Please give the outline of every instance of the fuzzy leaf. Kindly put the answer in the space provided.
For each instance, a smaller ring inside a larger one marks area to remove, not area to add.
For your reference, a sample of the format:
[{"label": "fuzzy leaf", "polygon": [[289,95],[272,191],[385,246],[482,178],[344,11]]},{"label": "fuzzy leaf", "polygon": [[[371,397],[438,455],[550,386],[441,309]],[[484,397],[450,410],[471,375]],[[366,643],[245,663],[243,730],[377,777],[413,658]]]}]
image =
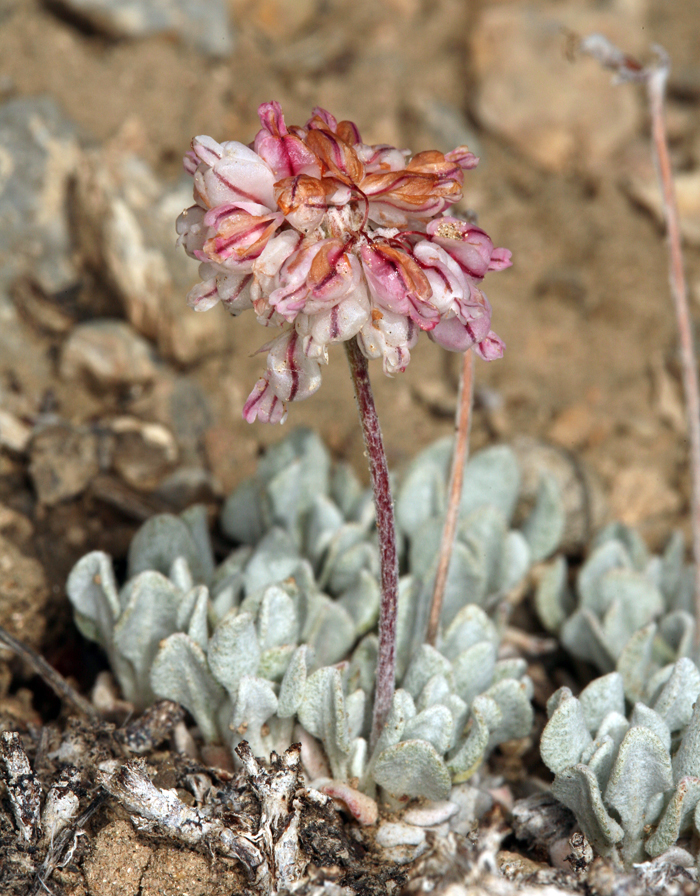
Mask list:
[{"label": "fuzzy leaf", "polygon": [[473,645],[457,656],[453,662],[454,690],[469,706],[477,695],[486,691],[492,684],[496,660],[496,646],[487,640]]},{"label": "fuzzy leaf", "polygon": [[470,719],[470,725],[467,736],[458,746],[455,752],[448,760],[447,765],[455,783],[461,783],[469,779],[476,771],[482,763],[487,748],[489,737],[489,729],[485,715],[483,711],[485,703],[489,702],[487,698],[479,696],[475,700],[471,708]]},{"label": "fuzzy leaf", "polygon": [[[561,688],[550,700],[558,699],[558,703],[551,713],[549,720],[543,731],[540,744],[540,754],[547,767],[557,775],[578,763],[583,752],[592,741],[581,704],[567,688]],[[550,711],[550,703],[548,703],[548,714]]]},{"label": "fuzzy leaf", "polygon": [[672,733],[681,729],[689,724],[693,714],[693,707],[700,693],[700,672],[695,664],[689,658],[683,657],[674,664],[670,677],[652,707],[665,721]]},{"label": "fuzzy leaf", "polygon": [[681,834],[691,826],[696,812],[696,808],[700,802],[700,777],[683,777],[678,782],[672,797],[668,803],[661,819],[654,833],[646,840],[645,845],[646,852],[654,858],[669,849],[675,844]]},{"label": "fuzzy leaf", "polygon": [[440,643],[440,652],[449,659],[453,660],[470,647],[482,641],[488,641],[497,647],[500,642],[500,638],[493,622],[481,608],[471,604],[466,604],[457,614],[445,632]]},{"label": "fuzzy leaf", "polygon": [[655,619],[664,609],[662,596],[658,589],[641,574],[631,570],[612,570],[600,579],[598,584],[600,599],[608,608],[602,620],[602,629],[614,659],[618,658],[632,634]]},{"label": "fuzzy leaf", "polygon": [[386,748],[379,755],[373,765],[372,775],[377,784],[393,794],[437,800],[445,799],[450,790],[451,782],[450,775],[441,757],[432,745],[422,740],[408,740]]},{"label": "fuzzy leaf", "polygon": [[236,614],[232,611],[218,624],[209,642],[207,657],[210,669],[217,682],[226,688],[232,700],[235,700],[239,683],[242,677],[255,675],[260,661],[260,649],[252,616],[247,613]]},{"label": "fuzzy leaf", "polygon": [[625,710],[624,688],[622,678],[619,673],[614,672],[593,680],[579,695],[579,700],[587,727],[591,734],[595,734],[603,720],[611,711],[624,714]]},{"label": "fuzzy leaf", "polygon": [[647,816],[652,799],[673,786],[671,759],[661,740],[649,728],[633,727],[628,731],[620,746],[604,795],[605,803],[617,811],[625,832],[624,857],[627,862],[637,860],[645,825],[654,819]]},{"label": "fuzzy leaf", "polygon": [[543,472],[540,479],[536,501],[532,510],[522,527],[522,532],[530,548],[532,562],[538,562],[544,559],[554,552],[563,537],[565,526],[565,511],[558,484],[551,474]]},{"label": "fuzzy leaf", "polygon": [[261,651],[285,645],[296,645],[299,635],[299,624],[294,600],[290,596],[282,587],[272,585],[265,590],[258,612],[256,625],[258,642]]},{"label": "fuzzy leaf", "polygon": [[691,719],[683,732],[680,744],[672,762],[675,782],[688,776],[700,779],[700,701],[697,701],[694,706]]},{"label": "fuzzy leaf", "polygon": [[496,726],[489,726],[489,749],[506,741],[524,737],[529,734],[533,724],[534,714],[530,698],[530,693],[525,681],[517,681],[513,679],[506,679],[495,684],[487,691],[485,696],[490,697],[499,707],[502,717],[500,723]]},{"label": "fuzzy leaf", "polygon": [[599,583],[603,576],[614,569],[632,569],[632,563],[624,547],[619,541],[606,541],[594,550],[581,568],[577,581],[577,589],[580,600],[579,606],[589,610],[600,618],[608,609],[610,594],[605,595],[607,602],[603,600],[599,587]]},{"label": "fuzzy leaf", "polygon": [[262,539],[258,544],[244,572],[244,581],[245,593],[250,594],[259,591],[271,585],[280,583],[294,573],[300,562],[300,557],[288,534],[280,528],[272,528]]},{"label": "fuzzy leaf", "polygon": [[235,700],[231,726],[235,736],[233,746],[243,738],[248,742],[254,755],[260,756],[267,760],[270,752],[270,746],[261,732],[262,727],[273,715],[277,709],[278,703],[275,693],[270,683],[263,679],[246,675],[240,679]]},{"label": "fuzzy leaf", "polygon": [[170,514],[161,514],[152,517],[143,524],[134,537],[130,545],[128,555],[128,578],[132,578],[144,571],[157,571],[168,577],[174,560],[180,556],[186,560],[196,583],[206,583],[208,570],[207,557],[202,555],[189,527],[182,519]]},{"label": "fuzzy leaf", "polygon": [[430,707],[417,714],[413,719],[409,720],[403,733],[402,740],[419,740],[429,742],[440,755],[444,754],[448,747],[452,736],[454,723],[451,713],[446,706],[438,704]]},{"label": "fuzzy leaf", "polygon": [[633,703],[642,698],[651,669],[654,639],[657,631],[655,623],[651,623],[632,635],[619,656],[616,667],[623,679],[626,698]]},{"label": "fuzzy leaf", "polygon": [[499,508],[489,505],[483,505],[472,512],[459,524],[458,537],[463,543],[472,545],[476,554],[481,560],[481,567],[485,574],[486,595],[496,591],[498,587],[498,580],[507,530],[507,524],[505,516]]},{"label": "fuzzy leaf", "polygon": [[522,533],[516,530],[510,530],[504,539],[497,580],[495,584],[495,591],[499,594],[506,594],[520,584],[525,577],[533,562],[530,546]]},{"label": "fuzzy leaf", "polygon": [[405,689],[397,689],[394,693],[386,722],[379,736],[372,756],[371,763],[375,761],[376,757],[385,749],[399,742],[408,723],[416,714],[415,706],[411,696]]},{"label": "fuzzy leaf", "polygon": [[364,635],[374,627],[379,617],[381,590],[378,582],[374,575],[366,569],[361,569],[352,587],[344,593],[338,601],[339,605],[345,609],[354,622],[356,637]]},{"label": "fuzzy leaf", "polygon": [[598,781],[594,772],[585,765],[578,764],[558,772],[552,785],[552,794],[574,813],[582,830],[597,852],[605,856],[610,854],[614,845],[622,841],[625,833],[623,829],[608,813],[604,805]]},{"label": "fuzzy leaf", "polygon": [[113,643],[121,655],[129,659],[136,672],[140,692],[138,702],[140,706],[145,705],[153,699],[148,682],[149,671],[161,640],[177,631],[178,607],[183,596],[165,576],[158,572],[146,571],[130,580],[124,594],[128,594],[126,606],[114,628]]},{"label": "fuzzy leaf", "polygon": [[298,711],[299,721],[308,732],[322,741],[331,765],[333,776],[343,778],[343,761],[350,750],[348,720],[340,673],[337,668],[325,667],[317,671],[307,678],[302,701]]},{"label": "fuzzy leaf", "polygon": [[304,644],[296,648],[291,657],[280,686],[277,713],[279,717],[285,718],[294,716],[297,712],[303,699],[308,671],[312,665],[311,650],[308,645]]},{"label": "fuzzy leaf", "polygon": [[111,559],[105,552],[94,551],[80,558],[71,571],[66,586],[67,593],[75,611],[76,624],[83,635],[88,639],[96,642],[106,649],[110,649],[114,624],[118,618],[121,610]]},{"label": "fuzzy leaf", "polygon": [[222,509],[220,520],[221,526],[226,535],[234,541],[246,545],[256,545],[270,526],[271,512],[263,484],[257,479],[244,480],[226,500]]},{"label": "fuzzy leaf", "polygon": [[452,670],[450,662],[440,652],[430,645],[423,644],[413,658],[402,682],[402,686],[415,700],[418,696],[427,682],[435,675],[443,675],[452,681]]},{"label": "fuzzy leaf", "polygon": [[209,670],[204,652],[199,645],[183,633],[175,633],[162,642],[151,668],[150,679],[153,692],[159,697],[172,700],[181,704],[192,714],[206,742],[216,741],[219,736],[217,721],[217,713],[225,698],[225,691],[214,679]]},{"label": "fuzzy leaf", "polygon": [[597,668],[604,672],[612,671],[615,664],[611,648],[606,639],[598,618],[590,609],[583,608],[578,610],[566,620],[561,630],[561,641],[573,655],[581,659],[592,662]]},{"label": "fuzzy leaf", "polygon": [[550,563],[545,566],[535,592],[535,607],[540,621],[546,630],[551,633],[557,633],[564,622],[573,609],[573,602],[567,587],[567,574],[568,570],[566,560],[563,556],[558,556]]},{"label": "fuzzy leaf", "polygon": [[465,469],[462,495],[460,505],[460,515],[465,515],[484,505],[490,505],[499,509],[507,520],[511,519],[516,505],[520,486],[520,472],[517,460],[511,448],[503,444],[477,452],[469,462]]},{"label": "fuzzy leaf", "polygon": [[637,727],[642,727],[651,730],[659,739],[667,752],[670,752],[671,744],[671,732],[662,717],[656,712],[641,702],[637,702],[634,707],[630,721],[630,728]]},{"label": "fuzzy leaf", "polygon": [[452,448],[452,439],[444,439],[435,443],[418,455],[408,468],[398,492],[396,502],[396,519],[399,530],[413,539],[429,518],[442,517],[446,504],[446,484]]}]

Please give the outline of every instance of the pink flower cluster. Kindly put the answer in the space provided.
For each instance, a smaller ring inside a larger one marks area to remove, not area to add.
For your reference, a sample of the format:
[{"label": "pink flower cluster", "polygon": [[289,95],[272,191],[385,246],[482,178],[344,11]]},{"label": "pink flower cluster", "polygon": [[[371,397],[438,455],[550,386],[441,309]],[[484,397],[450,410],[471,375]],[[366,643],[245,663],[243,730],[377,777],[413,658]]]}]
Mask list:
[{"label": "pink flower cluster", "polygon": [[490,329],[491,307],[478,285],[488,270],[501,270],[511,265],[510,251],[496,247],[482,229],[444,212],[462,196],[463,172],[479,162],[464,146],[446,154],[431,150],[414,156],[387,145],[366,145],[353,122],[339,121],[318,107],[304,127],[287,126],[278,102],[260,105],[261,128],[250,147],[237,142],[218,143],[208,136],[195,137],[184,168],[193,176],[195,204],[180,215],[176,224],[180,242],[188,254],[200,261],[201,282],[188,295],[188,305],[201,312],[220,302],[234,315],[252,308],[261,324],[281,328],[283,332],[261,349],[267,351],[267,368],[245,403],[243,414],[246,421],[284,422],[289,401],[306,399],[320,387],[320,365],[328,362],[328,345],[356,337],[365,357],[382,359],[384,372],[390,376],[405,369],[421,329],[447,350],[462,352],[472,347],[487,361],[503,356],[503,343]]}]

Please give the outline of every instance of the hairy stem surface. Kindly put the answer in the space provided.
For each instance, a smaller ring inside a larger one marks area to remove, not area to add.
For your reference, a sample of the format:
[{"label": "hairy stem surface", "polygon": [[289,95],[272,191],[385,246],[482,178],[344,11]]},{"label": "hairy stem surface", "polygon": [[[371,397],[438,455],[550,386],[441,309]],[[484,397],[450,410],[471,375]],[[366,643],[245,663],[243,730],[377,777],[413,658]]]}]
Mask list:
[{"label": "hairy stem surface", "polygon": [[456,432],[448,492],[448,506],[440,546],[438,563],[426,638],[427,643],[434,646],[436,641],[447,579],[456,530],[463,484],[464,470],[468,455],[473,399],[473,352],[469,350],[464,354],[461,374],[455,425]]},{"label": "hairy stem surface", "polygon": [[688,423],[691,477],[691,515],[695,572],[695,586],[696,646],[700,641],[700,400],[687,288],[684,271],[679,220],[669,153],[664,113],[664,98],[668,69],[668,65],[662,65],[657,68],[650,70],[646,81],[652,122],[652,138],[665,215],[669,256],[669,278],[677,319],[679,335],[682,376]]},{"label": "hairy stem surface", "polygon": [[381,567],[381,599],[379,629],[379,646],[372,728],[370,743],[371,750],[383,728],[391,705],[395,685],[396,627],[398,588],[398,564],[393,502],[389,480],[388,468],[380,428],[369,377],[367,361],[354,338],[345,343],[366,449],[375,503]]}]

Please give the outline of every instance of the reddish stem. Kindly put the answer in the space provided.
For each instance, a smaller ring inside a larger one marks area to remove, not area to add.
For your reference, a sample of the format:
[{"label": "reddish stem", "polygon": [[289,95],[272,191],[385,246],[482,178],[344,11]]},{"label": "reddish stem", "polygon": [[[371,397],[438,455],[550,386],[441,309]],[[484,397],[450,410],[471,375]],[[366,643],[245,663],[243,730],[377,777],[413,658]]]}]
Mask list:
[{"label": "reddish stem", "polygon": [[370,741],[370,750],[374,746],[384,726],[392,701],[395,685],[396,626],[398,593],[398,563],[393,503],[390,486],[388,468],[380,428],[369,377],[367,361],[354,338],[345,343],[347,355],[354,386],[367,454],[375,503],[381,567],[381,598],[379,628],[379,645],[372,729]]},{"label": "reddish stem", "polygon": [[453,548],[459,512],[465,465],[468,457],[469,437],[471,427],[473,396],[473,352],[469,350],[464,353],[455,426],[456,433],[448,493],[448,506],[441,540],[438,563],[426,638],[426,642],[434,646],[436,642],[450,562]]},{"label": "reddish stem", "polygon": [[687,289],[684,272],[679,219],[670,160],[664,114],[664,97],[668,66],[662,65],[648,71],[646,81],[652,124],[652,136],[657,165],[657,173],[661,188],[666,225],[669,256],[669,278],[676,314],[679,334],[682,376],[688,422],[691,477],[691,515],[695,577],[695,612],[696,620],[695,643],[700,645],[700,400]]}]

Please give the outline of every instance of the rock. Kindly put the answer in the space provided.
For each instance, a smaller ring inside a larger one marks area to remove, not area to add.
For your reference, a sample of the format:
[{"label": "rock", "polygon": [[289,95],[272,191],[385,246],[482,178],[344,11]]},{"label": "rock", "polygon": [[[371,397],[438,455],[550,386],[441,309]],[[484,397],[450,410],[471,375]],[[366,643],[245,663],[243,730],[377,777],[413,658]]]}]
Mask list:
[{"label": "rock", "polygon": [[599,31],[632,55],[645,48],[644,3],[615,0],[599,8],[581,4],[535,5],[508,2],[485,5],[471,34],[470,55],[478,87],[474,112],[482,125],[510,141],[522,154],[549,171],[562,171],[575,167],[595,172],[603,171],[614,153],[633,137],[640,122],[640,105],[634,88],[611,86],[610,73],[603,71],[597,62],[589,58],[567,59],[566,34],[584,35]]},{"label": "rock", "polygon": [[111,422],[110,429],[114,439],[112,461],[113,468],[127,484],[138,490],[150,491],[156,488],[167,474],[171,473],[178,458],[178,449],[172,433],[162,424],[154,423],[147,423],[131,417],[120,417]]},{"label": "rock", "polygon": [[222,490],[210,472],[201,467],[192,466],[179,467],[161,482],[157,490],[157,495],[170,505],[174,510],[179,511],[195,503],[214,503],[222,494]]},{"label": "rock", "polygon": [[139,333],[156,343],[160,354],[182,365],[189,365],[204,357],[223,350],[229,344],[228,328],[221,323],[229,316],[221,308],[205,314],[194,314],[186,305],[186,294],[197,279],[197,264],[175,245],[174,223],[179,213],[193,202],[191,178],[184,178],[174,187],[164,187],[147,164],[135,155],[125,154],[117,146],[85,152],[78,170],[74,195],[74,215],[78,245],[87,265],[106,278],[121,301],[126,318]]},{"label": "rock", "polygon": [[422,854],[427,849],[426,834],[422,829],[413,825],[396,822],[383,822],[379,827],[376,834],[376,842],[378,846],[382,847],[388,859],[399,864],[405,864],[412,861]]},{"label": "rock", "polygon": [[40,504],[53,505],[81,494],[99,471],[98,452],[98,439],[95,433],[85,428],[74,428],[63,422],[47,426],[35,433],[30,446],[30,459],[29,472]]},{"label": "rock", "polygon": [[138,38],[161,33],[174,32],[186,43],[213,57],[228,56],[233,48],[233,37],[224,0],[209,0],[203,3],[199,0],[60,0],[58,5],[104,34],[117,38]]},{"label": "rock", "polygon": [[[625,175],[622,182],[625,189],[631,199],[651,213],[661,227],[665,227],[665,220],[660,188],[648,146],[644,147],[639,146],[625,156]],[[700,247],[700,167],[687,171],[674,172],[673,177],[681,235],[684,242],[693,247]]]},{"label": "rock", "polygon": [[[50,590],[47,583],[42,565],[35,559],[23,554],[12,541],[0,534],[0,625],[18,639],[32,647],[38,648],[41,644],[45,628],[45,609],[50,597]],[[0,659],[7,659],[14,654],[0,646]]]},{"label": "rock", "polygon": [[636,526],[652,518],[679,512],[683,504],[682,496],[667,483],[661,473],[642,465],[632,465],[618,472],[613,481],[610,499],[611,513],[615,519],[630,526]]},{"label": "rock", "polygon": [[148,342],[136,333],[129,324],[118,320],[98,320],[81,324],[75,327],[64,344],[60,364],[60,375],[69,381],[86,375],[93,386],[104,390],[149,383],[155,377],[156,369],[152,356],[152,350]]},{"label": "rock", "polygon": [[8,449],[17,453],[24,453],[31,439],[32,429],[12,413],[0,408],[0,447]]},{"label": "rock", "polygon": [[73,284],[77,276],[70,259],[71,242],[65,210],[70,180],[75,172],[78,156],[78,148],[74,126],[64,117],[53,99],[47,96],[13,99],[0,106],[0,287],[6,286],[21,274],[29,273],[47,293],[57,292]]},{"label": "rock", "polygon": [[443,823],[459,812],[460,806],[453,802],[445,800],[446,801],[427,801],[421,805],[412,807],[404,812],[403,819],[407,824],[414,825],[421,827],[432,827]]}]

